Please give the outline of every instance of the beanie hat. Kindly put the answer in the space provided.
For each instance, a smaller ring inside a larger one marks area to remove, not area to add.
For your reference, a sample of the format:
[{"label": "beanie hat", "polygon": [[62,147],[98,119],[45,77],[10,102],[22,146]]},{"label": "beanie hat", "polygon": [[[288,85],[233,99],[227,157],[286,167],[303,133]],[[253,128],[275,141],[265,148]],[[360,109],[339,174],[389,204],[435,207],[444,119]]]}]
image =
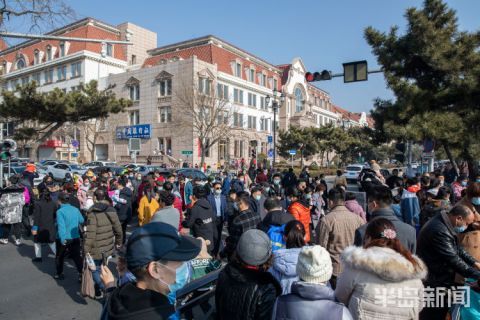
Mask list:
[{"label": "beanie hat", "polygon": [[298,261],[296,267],[296,271],[300,279],[306,282],[315,283],[321,283],[329,281],[332,275],[332,264],[330,256],[326,249],[318,245],[313,246],[309,246],[303,247],[298,257]]},{"label": "beanie hat", "polygon": [[242,234],[237,245],[236,251],[239,258],[246,264],[252,266],[259,266],[268,261],[272,253],[272,246],[271,241],[268,235],[264,232],[260,230],[256,229],[250,229]]}]

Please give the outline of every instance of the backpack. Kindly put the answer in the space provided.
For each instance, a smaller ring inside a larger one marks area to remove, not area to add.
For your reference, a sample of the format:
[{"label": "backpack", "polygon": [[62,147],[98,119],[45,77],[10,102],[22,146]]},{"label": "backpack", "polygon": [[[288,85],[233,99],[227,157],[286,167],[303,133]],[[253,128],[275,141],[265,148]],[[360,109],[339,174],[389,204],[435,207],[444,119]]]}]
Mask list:
[{"label": "backpack", "polygon": [[276,251],[276,250],[284,248],[286,243],[283,237],[285,228],[285,224],[280,226],[271,225],[268,230],[267,233],[272,243],[272,252]]}]

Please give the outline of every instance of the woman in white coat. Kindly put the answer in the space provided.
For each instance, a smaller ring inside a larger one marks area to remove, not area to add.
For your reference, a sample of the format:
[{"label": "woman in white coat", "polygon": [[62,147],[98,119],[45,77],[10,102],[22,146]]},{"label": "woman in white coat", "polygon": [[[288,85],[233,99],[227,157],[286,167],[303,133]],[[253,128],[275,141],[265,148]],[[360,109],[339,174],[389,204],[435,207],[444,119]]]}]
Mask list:
[{"label": "woman in white coat", "polygon": [[344,270],[338,279],[335,294],[338,300],[348,306],[350,312],[354,319],[366,319],[370,320],[381,319],[404,320],[417,319],[422,308],[423,288],[422,279],[426,278],[427,272],[425,264],[416,256],[403,247],[397,238],[395,227],[390,221],[383,218],[378,218],[371,221],[366,230],[364,248],[351,246],[346,248],[342,254],[341,259]]}]

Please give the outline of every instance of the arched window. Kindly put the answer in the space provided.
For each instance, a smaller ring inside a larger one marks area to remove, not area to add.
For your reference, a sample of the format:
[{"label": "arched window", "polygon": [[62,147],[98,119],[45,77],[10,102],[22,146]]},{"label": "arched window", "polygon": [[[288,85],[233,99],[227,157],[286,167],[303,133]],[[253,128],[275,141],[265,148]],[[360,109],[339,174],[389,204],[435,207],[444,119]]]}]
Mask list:
[{"label": "arched window", "polygon": [[18,59],[16,65],[16,69],[18,70],[22,69],[26,67],[26,63],[23,57]]},{"label": "arched window", "polygon": [[296,112],[302,112],[304,108],[304,100],[302,91],[300,88],[296,88],[294,93],[295,95],[295,100]]},{"label": "arched window", "polygon": [[40,63],[40,59],[38,58],[40,58],[39,54],[39,50],[37,49],[35,49],[34,52],[34,64],[36,65]]}]

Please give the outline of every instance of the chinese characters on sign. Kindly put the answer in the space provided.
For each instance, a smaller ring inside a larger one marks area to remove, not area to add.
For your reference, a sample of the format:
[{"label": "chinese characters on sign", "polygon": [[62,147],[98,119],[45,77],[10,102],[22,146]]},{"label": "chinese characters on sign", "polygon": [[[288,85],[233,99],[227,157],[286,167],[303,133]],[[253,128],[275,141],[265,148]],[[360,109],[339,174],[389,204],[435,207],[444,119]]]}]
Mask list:
[{"label": "chinese characters on sign", "polygon": [[125,126],[121,126],[116,128],[116,138],[119,139],[140,138],[145,139],[150,139],[151,137],[151,125],[149,124],[139,124],[141,125]]}]

